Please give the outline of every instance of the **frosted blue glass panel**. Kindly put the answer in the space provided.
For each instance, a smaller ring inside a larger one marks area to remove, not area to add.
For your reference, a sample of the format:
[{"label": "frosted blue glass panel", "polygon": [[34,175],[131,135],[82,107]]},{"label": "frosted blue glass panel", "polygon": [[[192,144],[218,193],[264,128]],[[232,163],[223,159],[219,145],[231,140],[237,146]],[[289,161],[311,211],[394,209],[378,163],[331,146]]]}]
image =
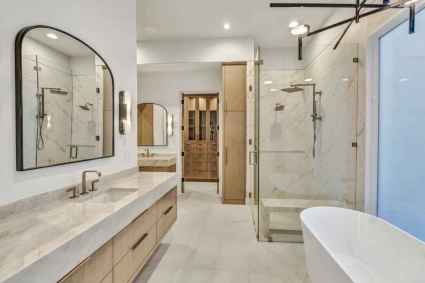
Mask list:
[{"label": "frosted blue glass panel", "polygon": [[404,23],[380,38],[380,103],[379,126],[379,159],[378,194],[378,215],[397,226],[419,238],[425,241],[425,12],[423,11],[417,14],[415,34],[408,34],[408,22]]}]

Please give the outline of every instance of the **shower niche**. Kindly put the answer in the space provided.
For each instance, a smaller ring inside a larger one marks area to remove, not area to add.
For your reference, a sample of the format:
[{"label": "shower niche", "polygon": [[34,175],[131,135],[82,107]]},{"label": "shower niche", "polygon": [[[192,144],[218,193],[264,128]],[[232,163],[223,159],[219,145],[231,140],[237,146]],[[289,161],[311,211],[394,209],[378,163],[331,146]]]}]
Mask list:
[{"label": "shower niche", "polygon": [[110,157],[114,156],[114,82],[112,72],[103,58],[91,47],[76,37],[64,31],[49,26],[32,26],[23,29],[17,35],[15,45],[16,93],[16,140],[17,170],[22,171],[88,160]]}]

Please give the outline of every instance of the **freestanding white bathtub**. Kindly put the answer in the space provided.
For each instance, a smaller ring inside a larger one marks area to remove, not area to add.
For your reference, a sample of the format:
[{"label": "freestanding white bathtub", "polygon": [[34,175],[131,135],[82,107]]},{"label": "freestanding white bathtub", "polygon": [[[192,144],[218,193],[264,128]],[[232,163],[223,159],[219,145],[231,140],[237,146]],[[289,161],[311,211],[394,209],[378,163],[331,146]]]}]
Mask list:
[{"label": "freestanding white bathtub", "polygon": [[328,207],[314,207],[301,212],[307,267],[312,283],[425,283],[425,243],[381,219],[361,212],[342,208]]}]

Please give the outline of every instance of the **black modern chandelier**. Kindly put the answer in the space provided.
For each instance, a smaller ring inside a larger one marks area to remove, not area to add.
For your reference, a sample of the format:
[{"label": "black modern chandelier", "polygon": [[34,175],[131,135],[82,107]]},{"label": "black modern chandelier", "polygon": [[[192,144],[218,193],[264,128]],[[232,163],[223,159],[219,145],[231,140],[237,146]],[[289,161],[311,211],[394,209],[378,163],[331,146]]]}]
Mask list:
[{"label": "black modern chandelier", "polygon": [[[298,59],[302,61],[302,54],[303,38],[312,36],[328,30],[334,28],[344,25],[346,26],[333,48],[335,51],[349,30],[353,23],[359,23],[360,19],[391,9],[398,9],[409,8],[409,33],[411,34],[415,32],[415,26],[416,4],[417,0],[401,0],[394,3],[389,3],[389,0],[383,0],[383,4],[368,4],[366,0],[361,1],[357,0],[354,4],[344,3],[296,3],[292,2],[286,3],[270,3],[270,8],[299,8],[303,7],[308,8],[331,8],[354,9],[354,16],[327,26],[311,31],[308,25],[304,25],[306,33],[298,35]],[[364,12],[362,11],[368,8],[368,11]]]}]

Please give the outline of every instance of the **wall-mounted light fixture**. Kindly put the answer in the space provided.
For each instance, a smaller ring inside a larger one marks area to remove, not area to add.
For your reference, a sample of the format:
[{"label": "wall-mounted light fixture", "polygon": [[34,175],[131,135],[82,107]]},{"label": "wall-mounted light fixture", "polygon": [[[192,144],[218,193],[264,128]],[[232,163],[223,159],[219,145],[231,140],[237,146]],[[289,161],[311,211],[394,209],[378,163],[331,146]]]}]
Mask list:
[{"label": "wall-mounted light fixture", "polygon": [[125,135],[130,129],[131,125],[131,97],[128,92],[124,91],[120,91],[119,94],[119,132],[121,135]]},{"label": "wall-mounted light fixture", "polygon": [[167,132],[168,136],[173,136],[174,134],[174,115],[169,113],[167,119]]}]

